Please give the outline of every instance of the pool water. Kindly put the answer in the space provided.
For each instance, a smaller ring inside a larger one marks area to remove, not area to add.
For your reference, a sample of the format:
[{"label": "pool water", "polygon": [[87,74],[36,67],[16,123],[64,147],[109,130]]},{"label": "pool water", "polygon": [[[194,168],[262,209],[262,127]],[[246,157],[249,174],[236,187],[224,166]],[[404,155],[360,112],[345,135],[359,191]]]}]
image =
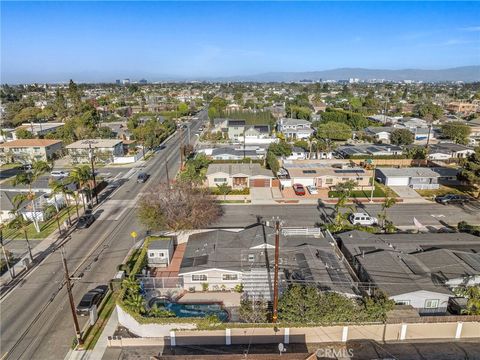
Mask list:
[{"label": "pool water", "polygon": [[194,304],[183,304],[170,302],[169,300],[162,298],[152,298],[149,302],[149,306],[152,307],[156,304],[158,308],[165,308],[165,309],[173,312],[178,317],[184,318],[187,317],[205,317],[211,315],[216,315],[220,321],[225,322],[229,320],[229,315],[227,311],[223,309],[220,304],[208,304],[204,303]]}]

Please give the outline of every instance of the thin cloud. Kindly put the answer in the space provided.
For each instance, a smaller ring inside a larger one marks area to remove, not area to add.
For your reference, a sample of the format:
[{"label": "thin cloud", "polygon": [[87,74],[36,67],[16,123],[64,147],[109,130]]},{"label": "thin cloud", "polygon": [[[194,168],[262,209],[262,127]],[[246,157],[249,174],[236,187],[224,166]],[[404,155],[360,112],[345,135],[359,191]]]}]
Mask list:
[{"label": "thin cloud", "polygon": [[461,31],[472,32],[480,32],[480,26],[471,26],[469,27],[465,27],[460,29]]}]

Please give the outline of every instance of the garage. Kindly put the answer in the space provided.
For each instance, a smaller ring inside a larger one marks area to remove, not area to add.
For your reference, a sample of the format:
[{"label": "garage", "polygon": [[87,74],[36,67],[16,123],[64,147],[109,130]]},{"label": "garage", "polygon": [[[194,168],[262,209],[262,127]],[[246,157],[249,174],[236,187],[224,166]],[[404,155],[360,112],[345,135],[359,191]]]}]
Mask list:
[{"label": "garage", "polygon": [[386,181],[386,185],[389,186],[408,186],[409,184],[409,177],[405,176],[406,177],[387,177]]},{"label": "garage", "polygon": [[250,179],[249,185],[251,186],[249,187],[270,187],[270,179]]}]

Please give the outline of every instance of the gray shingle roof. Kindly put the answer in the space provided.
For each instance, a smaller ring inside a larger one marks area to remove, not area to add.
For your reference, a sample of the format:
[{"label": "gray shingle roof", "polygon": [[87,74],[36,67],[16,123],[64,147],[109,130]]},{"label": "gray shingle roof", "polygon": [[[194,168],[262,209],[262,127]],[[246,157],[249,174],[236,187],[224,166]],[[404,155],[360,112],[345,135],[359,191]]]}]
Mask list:
[{"label": "gray shingle roof", "polygon": [[243,164],[239,164],[228,163],[224,164],[210,164],[207,171],[206,176],[222,172],[231,176],[237,174],[244,174],[248,176],[260,176],[273,177],[272,171],[261,167],[259,163]]}]

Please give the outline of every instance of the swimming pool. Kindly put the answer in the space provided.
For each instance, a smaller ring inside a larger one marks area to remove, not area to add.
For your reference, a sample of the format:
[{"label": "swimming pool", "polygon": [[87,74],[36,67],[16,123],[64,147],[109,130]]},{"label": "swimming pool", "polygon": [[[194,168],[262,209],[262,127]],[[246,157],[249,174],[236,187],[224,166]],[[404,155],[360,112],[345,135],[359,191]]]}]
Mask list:
[{"label": "swimming pool", "polygon": [[155,297],[148,302],[149,307],[153,307],[155,305],[159,308],[165,308],[165,309],[173,312],[178,317],[184,318],[187,317],[205,317],[211,315],[216,315],[220,321],[225,322],[229,320],[229,315],[227,311],[223,309],[220,304],[212,303],[204,303],[186,304],[176,303],[172,302],[165,298]]}]

